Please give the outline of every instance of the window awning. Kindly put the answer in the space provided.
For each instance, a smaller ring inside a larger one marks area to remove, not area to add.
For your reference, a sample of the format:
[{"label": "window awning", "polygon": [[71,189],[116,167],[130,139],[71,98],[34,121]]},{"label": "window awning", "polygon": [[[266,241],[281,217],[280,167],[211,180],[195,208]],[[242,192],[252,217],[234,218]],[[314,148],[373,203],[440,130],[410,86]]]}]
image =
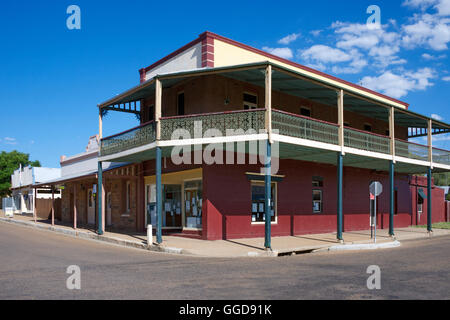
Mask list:
[{"label": "window awning", "polygon": [[426,199],[427,197],[423,190],[424,189],[419,188],[418,190],[418,194],[422,199]]}]

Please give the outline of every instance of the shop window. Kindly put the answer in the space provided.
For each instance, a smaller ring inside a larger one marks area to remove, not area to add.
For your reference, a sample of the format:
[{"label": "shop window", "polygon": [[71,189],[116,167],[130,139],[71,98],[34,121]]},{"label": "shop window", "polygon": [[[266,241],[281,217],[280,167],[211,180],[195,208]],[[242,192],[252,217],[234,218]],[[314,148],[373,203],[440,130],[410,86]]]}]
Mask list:
[{"label": "shop window", "polygon": [[322,190],[314,189],[313,190],[313,212],[316,213],[322,213],[322,194],[323,194]]},{"label": "shop window", "polygon": [[[252,223],[265,222],[265,186],[263,182],[255,181],[251,183],[252,203]],[[271,217],[271,222],[276,222],[276,183],[271,183],[271,199],[270,203]]]},{"label": "shop window", "polygon": [[184,92],[180,92],[182,93],[178,93],[177,98],[177,115],[185,115],[185,97]]},{"label": "shop window", "polygon": [[257,109],[257,95],[249,93],[244,93],[243,96],[243,104],[244,110]]},{"label": "shop window", "polygon": [[311,111],[310,109],[305,107],[301,107],[300,109],[300,113],[302,116],[311,117]]}]

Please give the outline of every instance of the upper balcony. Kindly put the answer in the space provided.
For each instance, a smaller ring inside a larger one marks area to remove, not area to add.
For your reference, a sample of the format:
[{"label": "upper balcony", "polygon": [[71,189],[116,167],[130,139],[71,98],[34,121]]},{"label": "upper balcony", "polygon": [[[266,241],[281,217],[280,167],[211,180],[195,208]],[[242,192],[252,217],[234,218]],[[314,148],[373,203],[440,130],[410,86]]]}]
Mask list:
[{"label": "upper balcony", "polygon": [[[156,145],[167,148],[179,145],[258,141],[270,139],[280,143],[280,158],[285,158],[326,163],[336,163],[335,152],[345,152],[346,165],[379,170],[387,169],[386,160],[396,160],[399,172],[420,173],[431,165],[436,170],[450,170],[450,151],[408,141],[412,138],[428,137],[432,135],[450,132],[450,125],[426,117],[401,108],[363,97],[348,89],[344,90],[311,80],[272,64],[271,81],[267,82],[267,63],[237,67],[232,70],[221,68],[172,74],[150,80],[101,105],[103,109],[133,112],[130,102],[134,104],[134,112],[143,116],[145,111],[136,109],[137,100],[142,105],[155,104],[155,121],[147,121],[137,127],[101,140],[100,161],[140,161],[153,158]],[[190,80],[211,77],[205,82],[198,82],[205,88],[196,95],[203,97],[207,94],[205,90],[213,95],[202,100],[198,99],[189,115],[173,115],[173,106],[167,102],[174,93],[170,91],[178,85],[186,92]],[[229,79],[235,83],[244,83],[247,90],[263,91],[258,96],[264,97],[265,109],[260,100],[252,110],[239,110],[238,103],[220,107],[209,101],[231,100],[245,89],[236,89],[238,94],[230,92],[231,85],[222,79]],[[310,101],[317,104],[319,113],[306,116],[293,112],[292,104]],[[365,128],[357,127],[361,122],[369,122],[374,125],[372,133]],[[226,92],[224,97],[217,97],[219,90],[213,86],[214,81]],[[219,110],[225,108],[233,110],[213,112],[194,112],[198,110]],[[299,100],[294,103],[289,100],[290,95]],[[163,89],[168,92],[166,96],[161,93]],[[267,89],[268,85],[272,88],[269,95]]]}]

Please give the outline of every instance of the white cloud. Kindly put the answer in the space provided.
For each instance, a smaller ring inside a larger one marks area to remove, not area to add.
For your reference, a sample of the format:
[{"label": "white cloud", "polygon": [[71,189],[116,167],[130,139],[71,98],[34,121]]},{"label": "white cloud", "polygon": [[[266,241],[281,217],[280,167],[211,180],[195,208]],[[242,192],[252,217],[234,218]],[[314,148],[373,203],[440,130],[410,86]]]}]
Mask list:
[{"label": "white cloud", "polygon": [[277,48],[263,47],[262,49],[265,51],[282,58],[289,59],[293,58],[293,53],[291,49],[286,47],[284,48]]},{"label": "white cloud", "polygon": [[299,33],[293,33],[284,37],[277,42],[284,45],[287,45],[292,42],[294,41],[302,35]]},{"label": "white cloud", "polygon": [[439,116],[441,115],[435,114],[431,114],[431,118],[436,120],[441,121],[443,120],[443,117]]},{"label": "white cloud", "polygon": [[405,0],[402,4],[403,6],[407,6],[413,8],[418,8],[422,10],[426,10],[429,7],[436,3],[436,0]]},{"label": "white cloud", "polygon": [[439,15],[450,15],[450,0],[440,0],[435,7],[437,10]]},{"label": "white cloud", "polygon": [[320,34],[323,30],[313,30],[309,32],[315,37],[319,36]]},{"label": "white cloud", "polygon": [[446,76],[441,79],[444,81],[445,81],[449,82],[450,80],[450,76]]},{"label": "white cloud", "polygon": [[444,54],[437,56],[426,53],[424,53],[423,55],[422,53],[422,58],[426,60],[431,61],[435,60],[444,59],[448,57],[446,56],[448,55]]},{"label": "white cloud", "polygon": [[387,71],[377,77],[373,77],[367,76],[362,79],[362,82],[364,86],[376,91],[379,91],[395,98],[400,98],[408,94],[409,91],[424,90],[433,85],[430,80],[435,77],[435,71],[429,68],[424,68],[414,72],[407,72],[400,75],[394,73],[390,71]]},{"label": "white cloud", "polygon": [[352,57],[348,54],[341,50],[332,48],[328,46],[324,45],[314,45],[308,49],[301,51],[300,54],[301,57],[306,60],[315,60],[320,62],[327,63],[331,62],[332,63],[348,61],[352,60]]},{"label": "white cloud", "polygon": [[17,143],[16,139],[14,138],[8,137],[6,137],[3,139],[5,144],[16,145]]}]

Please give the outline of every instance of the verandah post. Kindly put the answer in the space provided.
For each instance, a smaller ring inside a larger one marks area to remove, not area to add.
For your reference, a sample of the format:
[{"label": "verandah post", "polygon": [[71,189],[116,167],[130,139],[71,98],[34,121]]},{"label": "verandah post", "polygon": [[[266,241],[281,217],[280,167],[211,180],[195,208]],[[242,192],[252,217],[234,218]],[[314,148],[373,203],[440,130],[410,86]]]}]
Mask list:
[{"label": "verandah post", "polygon": [[427,181],[427,228],[428,232],[432,232],[432,168],[428,166]]},{"label": "verandah post", "polygon": [[342,241],[343,239],[343,199],[343,159],[344,155],[340,152],[338,152],[337,155],[337,240]]},{"label": "verandah post", "polygon": [[392,159],[389,163],[389,182],[390,190],[389,194],[390,198],[390,204],[389,225],[389,234],[390,236],[394,236],[394,209],[395,211],[394,204],[395,193],[394,186],[394,170],[395,166],[393,161]]},{"label": "verandah post", "polygon": [[265,249],[271,249],[271,201],[274,201],[271,198],[271,144],[269,140],[267,140],[267,146],[265,164],[265,222]]},{"label": "verandah post", "polygon": [[103,218],[102,220],[103,214],[102,215],[103,209],[103,177],[102,162],[98,160],[98,177],[97,190],[98,208],[97,212],[98,220],[98,234],[101,235],[103,234]]},{"label": "verandah post", "polygon": [[157,146],[156,149],[156,207],[157,221],[156,240],[158,244],[162,243],[162,196],[161,173],[161,147]]}]

